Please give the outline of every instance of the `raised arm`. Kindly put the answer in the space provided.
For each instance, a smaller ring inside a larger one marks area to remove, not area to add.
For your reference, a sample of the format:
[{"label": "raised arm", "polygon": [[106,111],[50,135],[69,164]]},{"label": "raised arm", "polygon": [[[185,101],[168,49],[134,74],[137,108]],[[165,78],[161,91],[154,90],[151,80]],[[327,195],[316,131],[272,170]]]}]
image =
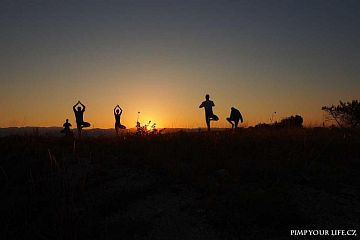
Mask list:
[{"label": "raised arm", "polygon": [[200,108],[204,107],[204,102],[202,102],[199,107]]},{"label": "raised arm", "polygon": [[114,113],[114,115],[116,115],[116,111],[117,107],[116,105],[113,111]]},{"label": "raised arm", "polygon": [[119,107],[120,111],[119,115],[120,114],[121,115],[123,111],[121,107]]},{"label": "raised arm", "polygon": [[76,112],[76,106],[77,106],[79,102],[77,103],[73,106],[73,111]]},{"label": "raised arm", "polygon": [[79,103],[82,107],[82,109],[83,107],[82,112],[84,112],[86,107],[84,106],[86,105],[82,104],[79,100]]}]

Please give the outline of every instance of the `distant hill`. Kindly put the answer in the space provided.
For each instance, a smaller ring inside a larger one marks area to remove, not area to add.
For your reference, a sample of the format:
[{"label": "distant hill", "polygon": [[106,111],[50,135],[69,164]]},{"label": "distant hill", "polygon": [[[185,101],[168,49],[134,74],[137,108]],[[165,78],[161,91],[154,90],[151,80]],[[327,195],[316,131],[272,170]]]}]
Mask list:
[{"label": "distant hill", "polygon": [[55,135],[56,133],[60,133],[61,129],[62,128],[56,127],[33,127],[27,126],[29,127],[14,127],[4,128],[0,128],[0,136],[17,135]]}]

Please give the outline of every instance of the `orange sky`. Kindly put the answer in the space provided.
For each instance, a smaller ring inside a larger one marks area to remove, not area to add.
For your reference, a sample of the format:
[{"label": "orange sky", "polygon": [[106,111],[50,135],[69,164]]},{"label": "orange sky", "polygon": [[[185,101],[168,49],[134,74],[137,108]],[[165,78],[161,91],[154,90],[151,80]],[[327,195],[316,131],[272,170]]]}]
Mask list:
[{"label": "orange sky", "polygon": [[[50,79],[54,73],[44,71],[32,78],[27,74],[27,82],[16,87],[9,86],[7,91],[2,94],[3,103],[1,109],[2,120],[1,127],[16,126],[61,126],[66,117],[74,124],[75,120],[72,108],[79,98],[86,106],[85,120],[90,122],[95,128],[112,128],[114,124],[113,108],[117,103],[123,108],[122,123],[129,128],[134,127],[137,119],[137,112],[140,111],[140,121],[144,123],[150,121],[157,123],[159,128],[168,127],[187,127],[191,128],[204,127],[204,110],[198,108],[206,93],[210,94],[211,98],[215,103],[214,111],[220,118],[219,122],[214,123],[214,127],[230,127],[225,119],[230,114],[230,109],[233,105],[242,112],[246,125],[251,125],[261,122],[269,122],[272,113],[276,111],[275,119],[279,120],[284,117],[297,114],[303,116],[307,124],[320,124],[322,120],[321,106],[328,103],[336,103],[338,99],[348,99],[346,92],[351,93],[350,89],[343,91],[342,95],[333,94],[331,90],[325,90],[318,94],[319,88],[310,81],[295,83],[284,86],[276,80],[258,73],[254,76],[247,75],[240,72],[224,72],[218,69],[210,68],[201,68],[195,65],[173,66],[164,62],[160,64],[145,63],[141,65],[133,65],[124,71],[119,71],[116,66],[106,71],[99,69],[89,69],[83,72],[75,72],[57,76],[54,80],[58,85],[50,81],[44,85],[39,78]],[[73,83],[67,81],[63,79],[73,79]],[[295,74],[292,78],[300,78]]]},{"label": "orange sky", "polygon": [[215,103],[214,111],[220,118],[214,127],[231,127],[225,120],[233,105],[242,112],[247,126],[262,122],[269,122],[274,111],[276,120],[295,114],[303,115],[306,125],[320,125],[323,120],[322,106],[359,98],[360,88],[360,57],[359,4],[355,1],[326,4],[322,2],[234,1],[223,3],[216,1],[125,1],[76,1],[71,3],[63,1],[13,2],[0,7],[0,25],[1,29],[0,48],[0,127],[45,126],[61,126],[67,117],[74,126],[73,104],[80,100],[86,105],[85,119],[96,128],[112,128],[114,124],[113,107],[118,104],[123,108],[122,123],[129,128],[135,127],[138,110],[143,124],[151,120],[157,124],[159,128],[182,127],[196,128],[205,126],[203,109],[197,108],[208,92]]}]

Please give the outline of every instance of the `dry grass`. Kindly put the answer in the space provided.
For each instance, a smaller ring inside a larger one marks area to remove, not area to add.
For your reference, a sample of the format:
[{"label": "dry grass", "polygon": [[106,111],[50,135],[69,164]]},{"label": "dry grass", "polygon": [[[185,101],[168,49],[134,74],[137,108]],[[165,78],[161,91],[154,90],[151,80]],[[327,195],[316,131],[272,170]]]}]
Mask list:
[{"label": "dry grass", "polygon": [[235,132],[231,131],[192,133],[180,132],[145,137],[130,135],[119,137],[89,137],[75,143],[70,139],[35,136],[13,136],[0,138],[1,216],[2,214],[0,239],[151,239],[181,238],[181,233],[188,238],[207,239],[289,239],[289,229],[336,229],[353,228],[359,225],[359,180],[360,142],[359,133],[340,130],[315,128],[311,129],[242,129]]}]

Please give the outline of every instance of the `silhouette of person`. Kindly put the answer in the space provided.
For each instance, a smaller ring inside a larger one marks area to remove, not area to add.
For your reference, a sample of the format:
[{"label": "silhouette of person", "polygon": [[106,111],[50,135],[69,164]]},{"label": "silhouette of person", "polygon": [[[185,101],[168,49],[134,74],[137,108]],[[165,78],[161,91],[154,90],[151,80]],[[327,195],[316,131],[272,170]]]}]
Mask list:
[{"label": "silhouette of person", "polygon": [[127,128],[123,125],[121,125],[120,120],[121,115],[123,111],[119,105],[118,105],[114,108],[115,124],[115,128],[117,135],[119,131],[119,129],[125,129]]},{"label": "silhouette of person", "polygon": [[207,126],[208,131],[210,131],[210,121],[215,121],[219,120],[218,116],[216,116],[213,112],[212,107],[216,106],[215,105],[213,101],[209,100],[210,97],[209,94],[206,94],[205,99],[206,97],[206,100],[202,102],[199,108],[204,108],[205,110],[205,118]]},{"label": "silhouette of person", "polygon": [[240,120],[242,124],[243,122],[243,118],[239,110],[233,107],[231,107],[231,110],[230,117],[227,118],[227,120],[232,126],[232,128],[237,128],[238,126],[239,120]]},{"label": "silhouette of person", "polygon": [[[78,132],[79,137],[81,137],[81,134],[82,128],[89,127],[90,127],[90,123],[86,122],[84,122],[83,117],[83,115],[85,111],[86,107],[79,101],[73,106],[73,110],[75,114],[77,126]],[[82,106],[77,106],[80,105]]]},{"label": "silhouette of person", "polygon": [[63,125],[64,129],[60,131],[62,132],[60,133],[64,133],[66,137],[67,136],[72,136],[72,132],[70,128],[71,128],[72,125],[68,122],[68,119],[66,119],[66,121]]}]

